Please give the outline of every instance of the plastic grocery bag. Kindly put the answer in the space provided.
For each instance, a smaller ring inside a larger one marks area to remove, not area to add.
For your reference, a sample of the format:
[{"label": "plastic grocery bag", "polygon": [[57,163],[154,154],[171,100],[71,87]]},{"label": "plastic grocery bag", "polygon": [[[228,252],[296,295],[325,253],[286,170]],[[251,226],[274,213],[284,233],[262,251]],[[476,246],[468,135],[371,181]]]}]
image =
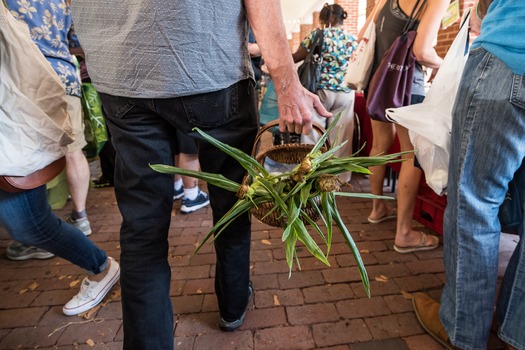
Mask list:
[{"label": "plastic grocery bag", "polygon": [[448,180],[448,165],[450,146],[450,137],[452,121],[452,110],[459,85],[468,54],[468,9],[459,32],[447,53],[442,64],[426,97],[422,103],[393,109],[386,109],[386,115],[388,119],[403,126],[408,129],[411,141],[415,149],[416,156],[425,174],[427,184],[439,195],[445,194]]},{"label": "plastic grocery bag", "polygon": [[97,92],[91,83],[83,82],[82,85],[82,103],[84,122],[85,127],[84,132],[87,144],[83,150],[87,158],[93,158],[97,156],[105,144],[108,140],[105,118],[104,118],[101,100]]}]

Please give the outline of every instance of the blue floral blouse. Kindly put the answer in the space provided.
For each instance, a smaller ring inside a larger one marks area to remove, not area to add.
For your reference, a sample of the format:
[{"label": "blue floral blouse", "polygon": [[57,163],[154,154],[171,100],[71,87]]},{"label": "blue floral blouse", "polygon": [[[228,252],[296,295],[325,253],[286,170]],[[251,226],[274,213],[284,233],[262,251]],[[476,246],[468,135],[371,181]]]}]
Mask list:
[{"label": "blue floral blouse", "polygon": [[[344,84],[343,80],[348,64],[349,59],[357,45],[355,36],[338,27],[324,28],[324,35],[322,51],[323,58],[321,66],[321,80],[318,88],[327,90],[348,92],[352,91]],[[313,31],[302,41],[301,45],[308,50],[309,43],[313,38],[315,31]]]},{"label": "blue floral blouse", "polygon": [[74,60],[69,51],[69,46],[70,38],[68,38],[69,32],[72,25],[72,19],[70,9],[65,0],[6,0],[8,8],[15,18],[24,22],[28,25],[31,37],[37,45],[42,53],[50,63],[65,86],[67,95],[81,96],[81,91],[80,80]]}]

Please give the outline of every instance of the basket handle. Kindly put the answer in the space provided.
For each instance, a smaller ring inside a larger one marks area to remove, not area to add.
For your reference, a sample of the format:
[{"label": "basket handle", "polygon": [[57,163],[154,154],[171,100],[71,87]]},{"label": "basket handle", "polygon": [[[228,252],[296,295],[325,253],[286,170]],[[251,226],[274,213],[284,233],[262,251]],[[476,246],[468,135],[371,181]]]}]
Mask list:
[{"label": "basket handle", "polygon": [[[255,140],[251,155],[255,156],[257,150],[262,137],[265,131],[269,130],[269,129],[279,125],[279,120],[274,120],[267,123],[263,126],[261,128],[258,132]],[[326,131],[324,128],[317,123],[316,122],[312,122],[312,126],[314,130],[318,132],[321,137]],[[325,147],[328,149],[332,148],[328,137],[325,141]]]}]

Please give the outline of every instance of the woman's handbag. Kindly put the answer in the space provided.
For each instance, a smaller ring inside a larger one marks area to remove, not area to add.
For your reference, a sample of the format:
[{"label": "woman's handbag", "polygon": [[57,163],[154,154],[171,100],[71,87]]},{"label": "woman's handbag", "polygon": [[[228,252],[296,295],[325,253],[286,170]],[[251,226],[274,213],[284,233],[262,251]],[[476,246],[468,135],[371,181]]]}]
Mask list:
[{"label": "woman's handbag", "polygon": [[[367,88],[370,78],[374,57],[376,34],[375,20],[371,20],[368,25],[358,45],[351,56],[348,64],[346,73],[344,77],[344,81],[349,88],[357,91],[361,91]],[[375,18],[375,10],[372,19]]]},{"label": "woman's handbag", "polygon": [[59,175],[64,170],[66,163],[65,156],[64,156],[44,167],[44,168],[26,176],[0,176],[0,190],[13,193],[25,191],[39,187],[49,182]]},{"label": "woman's handbag", "polygon": [[367,99],[367,107],[370,117],[375,120],[385,122],[390,122],[385,116],[385,109],[410,105],[413,75],[416,61],[412,48],[416,35],[415,25],[425,5],[427,0],[418,0],[402,33],[393,43],[385,53],[379,66],[370,81]]},{"label": "woman's handbag", "polygon": [[310,42],[308,49],[308,53],[302,64],[298,68],[297,72],[301,83],[306,89],[313,93],[317,92],[321,74],[322,52],[323,38],[324,36],[323,29],[317,29]]},{"label": "woman's handbag", "polygon": [[415,154],[421,167],[424,171],[427,184],[440,196],[445,192],[448,180],[448,170],[450,143],[450,136],[452,121],[452,110],[459,85],[468,54],[469,43],[468,36],[468,11],[458,33],[446,55],[426,97],[422,103],[393,109],[387,109],[386,115],[389,120],[399,124],[408,129],[411,141],[415,149]]},{"label": "woman's handbag", "polygon": [[0,175],[19,176],[26,176],[44,168],[56,160],[64,156],[67,150],[67,145],[73,141],[71,124],[67,108],[65,87],[49,63],[32,40],[26,24],[14,18],[4,5],[0,3],[0,161]]}]

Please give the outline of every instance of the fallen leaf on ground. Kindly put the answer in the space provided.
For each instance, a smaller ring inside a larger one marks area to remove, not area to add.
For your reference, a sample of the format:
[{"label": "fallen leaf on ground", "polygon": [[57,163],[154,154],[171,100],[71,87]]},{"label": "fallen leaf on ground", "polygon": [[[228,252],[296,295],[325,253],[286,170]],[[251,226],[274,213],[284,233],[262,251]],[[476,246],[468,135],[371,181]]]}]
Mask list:
[{"label": "fallen leaf on ground", "polygon": [[35,282],[33,282],[28,288],[32,291],[36,290],[38,288],[39,284]]},{"label": "fallen leaf on ground", "polygon": [[386,276],[382,275],[375,277],[375,279],[376,281],[385,283],[388,282],[388,278]]},{"label": "fallen leaf on ground", "polygon": [[370,251],[365,249],[366,250],[360,250],[360,253],[365,253],[366,254],[370,253]]},{"label": "fallen leaf on ground", "polygon": [[69,284],[70,288],[72,288],[76,286],[80,283],[80,280],[77,280],[73,281]]},{"label": "fallen leaf on ground", "polygon": [[262,241],[261,239],[262,244],[268,245],[272,245],[272,244],[269,240],[263,239]]},{"label": "fallen leaf on ground", "polygon": [[93,347],[95,344],[93,340],[92,339],[88,339],[86,342],[87,345],[91,347]]},{"label": "fallen leaf on ground", "polygon": [[280,303],[277,295],[274,295],[273,298],[274,302],[274,306],[280,306]]}]

